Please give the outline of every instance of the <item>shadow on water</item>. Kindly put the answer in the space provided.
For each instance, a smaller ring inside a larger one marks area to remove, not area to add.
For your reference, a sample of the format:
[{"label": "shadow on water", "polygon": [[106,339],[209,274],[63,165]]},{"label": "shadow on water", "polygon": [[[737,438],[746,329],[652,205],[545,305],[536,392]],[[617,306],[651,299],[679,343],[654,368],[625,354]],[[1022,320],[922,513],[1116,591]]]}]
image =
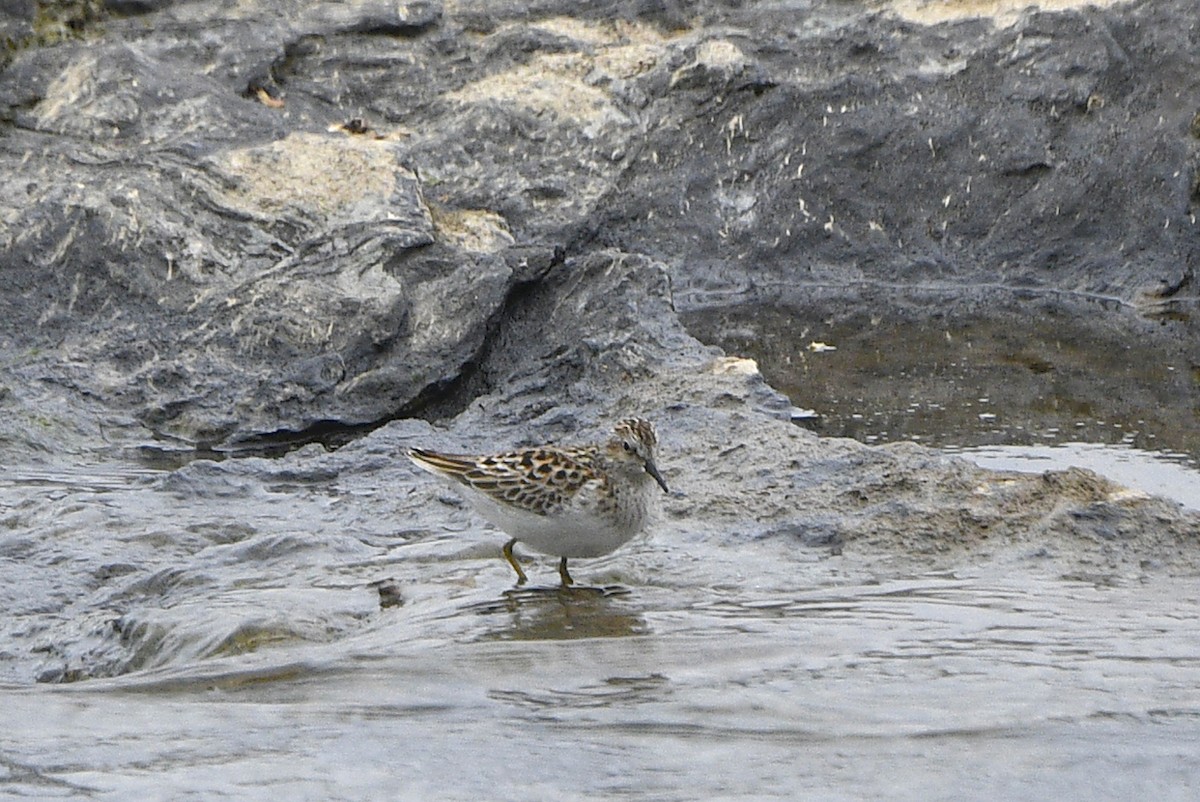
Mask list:
[{"label": "shadow on water", "polygon": [[525,588],[506,591],[500,599],[472,604],[466,609],[480,616],[493,617],[494,623],[480,636],[479,640],[532,641],[571,640],[589,638],[615,638],[646,634],[649,630],[643,617],[629,606],[631,594],[630,589],[620,586],[582,587]]}]

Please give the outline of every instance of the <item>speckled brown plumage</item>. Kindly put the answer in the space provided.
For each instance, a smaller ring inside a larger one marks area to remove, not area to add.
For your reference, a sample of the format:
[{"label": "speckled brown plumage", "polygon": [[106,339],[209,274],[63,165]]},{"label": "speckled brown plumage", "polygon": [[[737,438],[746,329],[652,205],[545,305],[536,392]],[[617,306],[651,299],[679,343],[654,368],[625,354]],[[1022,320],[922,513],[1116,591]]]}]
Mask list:
[{"label": "speckled brown plumage", "polygon": [[434,468],[440,473],[499,502],[542,515],[547,515],[563,507],[587,482],[596,481],[607,483],[607,478],[596,466],[598,451],[597,447],[561,448],[545,446],[538,448],[481,456],[442,453],[418,448],[411,449],[409,456]]}]

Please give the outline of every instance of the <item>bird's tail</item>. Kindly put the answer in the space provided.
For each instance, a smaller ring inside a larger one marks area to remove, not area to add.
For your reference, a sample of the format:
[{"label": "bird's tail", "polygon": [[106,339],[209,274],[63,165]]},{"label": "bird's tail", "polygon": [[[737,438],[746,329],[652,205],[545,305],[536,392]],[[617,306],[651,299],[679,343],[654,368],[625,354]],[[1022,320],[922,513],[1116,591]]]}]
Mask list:
[{"label": "bird's tail", "polygon": [[418,448],[412,448],[405,452],[407,457],[417,466],[431,473],[461,480],[462,476],[474,466],[474,458],[464,455],[449,454]]}]

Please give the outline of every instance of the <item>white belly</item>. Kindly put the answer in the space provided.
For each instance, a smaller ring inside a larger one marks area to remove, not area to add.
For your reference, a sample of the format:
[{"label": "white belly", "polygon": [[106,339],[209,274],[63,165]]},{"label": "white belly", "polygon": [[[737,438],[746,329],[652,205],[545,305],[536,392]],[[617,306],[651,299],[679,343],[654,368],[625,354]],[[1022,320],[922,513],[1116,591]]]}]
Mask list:
[{"label": "white belly", "polygon": [[618,522],[583,510],[571,510],[558,515],[540,515],[495,502],[488,498],[472,493],[466,497],[472,507],[490,522],[530,548],[547,555],[571,558],[592,558],[608,554],[630,540],[641,530],[644,519],[644,508]]}]

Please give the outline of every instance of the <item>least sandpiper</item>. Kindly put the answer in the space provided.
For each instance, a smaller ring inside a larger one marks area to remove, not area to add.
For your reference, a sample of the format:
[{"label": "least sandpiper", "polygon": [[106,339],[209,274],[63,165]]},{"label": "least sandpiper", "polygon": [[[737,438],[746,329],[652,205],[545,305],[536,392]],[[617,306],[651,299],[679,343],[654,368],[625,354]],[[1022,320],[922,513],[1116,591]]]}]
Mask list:
[{"label": "least sandpiper", "polygon": [[610,438],[604,443],[569,447],[543,446],[481,456],[440,453],[423,449],[410,449],[406,454],[417,466],[449,481],[478,513],[512,537],[502,549],[505,557],[517,574],[517,585],[523,585],[528,579],[513,553],[513,547],[518,541],[540,552],[560,557],[559,572],[563,585],[573,584],[567,566],[567,558],[591,558],[610,553],[639,533],[647,521],[653,481],[665,492],[669,490],[654,461],[657,439],[651,422],[633,417],[616,423]]}]

